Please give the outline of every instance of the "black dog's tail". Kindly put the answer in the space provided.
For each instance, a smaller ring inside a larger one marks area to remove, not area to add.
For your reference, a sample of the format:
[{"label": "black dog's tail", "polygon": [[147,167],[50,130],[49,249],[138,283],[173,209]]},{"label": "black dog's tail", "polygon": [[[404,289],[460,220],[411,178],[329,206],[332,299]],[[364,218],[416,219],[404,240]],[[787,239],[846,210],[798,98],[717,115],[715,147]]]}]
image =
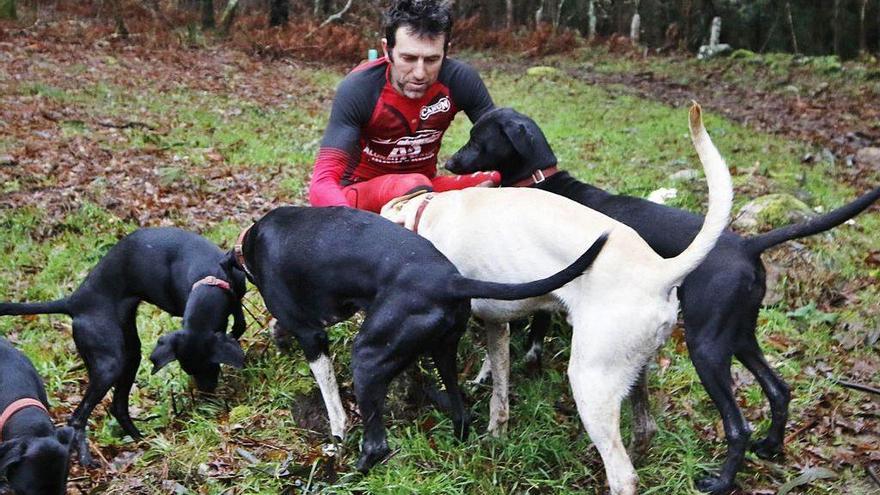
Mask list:
[{"label": "black dog's tail", "polygon": [[790,240],[810,236],[830,229],[841,224],[860,213],[880,198],[880,186],[847,204],[826,214],[801,223],[785,226],[757,236],[746,239],[745,247],[748,252],[756,256],[771,247]]},{"label": "black dog's tail", "polygon": [[540,296],[548,293],[566,284],[582,274],[594,262],[608,238],[608,232],[601,235],[575,262],[555,274],[543,279],[527,283],[513,284],[480,281],[462,277],[454,279],[452,283],[452,296],[458,298],[471,298],[509,300],[517,300]]},{"label": "black dog's tail", "polygon": [[5,315],[22,315],[45,314],[65,314],[70,315],[70,311],[67,298],[46,302],[24,303],[0,302],[0,316]]}]

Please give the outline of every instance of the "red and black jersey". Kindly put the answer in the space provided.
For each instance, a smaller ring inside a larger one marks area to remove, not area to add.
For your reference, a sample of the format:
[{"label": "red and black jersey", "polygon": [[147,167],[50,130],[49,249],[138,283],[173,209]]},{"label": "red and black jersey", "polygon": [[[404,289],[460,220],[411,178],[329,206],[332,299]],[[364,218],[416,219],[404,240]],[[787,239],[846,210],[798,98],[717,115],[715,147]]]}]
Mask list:
[{"label": "red and black jersey", "polygon": [[315,206],[335,206],[348,204],[342,191],[342,187],[388,174],[420,173],[432,179],[436,174],[437,156],[443,135],[458,112],[464,110],[473,123],[494,105],[483,82],[475,70],[467,64],[448,58],[444,60],[437,80],[420,99],[410,99],[399,93],[393,88],[389,79],[390,63],[383,57],[377,60],[360,65],[344,78],[337,89],[328,123],[316,161],[309,191],[310,203]]}]

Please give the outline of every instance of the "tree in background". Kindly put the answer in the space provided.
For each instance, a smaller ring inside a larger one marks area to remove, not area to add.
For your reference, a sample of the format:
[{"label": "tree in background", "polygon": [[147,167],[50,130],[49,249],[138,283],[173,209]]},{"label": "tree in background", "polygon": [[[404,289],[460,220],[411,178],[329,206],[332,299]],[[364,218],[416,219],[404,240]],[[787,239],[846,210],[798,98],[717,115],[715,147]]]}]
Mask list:
[{"label": "tree in background", "polygon": [[[269,25],[273,27],[276,26],[282,26],[287,24],[289,20],[289,13],[290,7],[289,0],[269,0]],[[316,12],[321,3],[315,2]]]}]

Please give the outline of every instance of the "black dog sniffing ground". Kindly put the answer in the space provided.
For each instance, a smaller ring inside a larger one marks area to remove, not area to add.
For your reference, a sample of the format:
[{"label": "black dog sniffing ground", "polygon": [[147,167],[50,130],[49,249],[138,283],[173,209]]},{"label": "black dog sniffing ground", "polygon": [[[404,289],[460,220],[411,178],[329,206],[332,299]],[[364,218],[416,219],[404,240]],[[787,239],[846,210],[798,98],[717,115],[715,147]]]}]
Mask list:
[{"label": "black dog sniffing ground", "polygon": [[[135,322],[138,305],[142,302],[153,304],[172,315],[183,317],[183,328],[160,338],[151,356],[156,371],[177,358],[184,371],[193,376],[200,391],[212,391],[216,388],[221,363],[239,367],[243,366],[244,354],[237,341],[246,328],[240,300],[245,291],[244,273],[221,265],[225,255],[217,246],[201,236],[175,228],[143,228],[123,238],[101,259],[74,293],[56,301],[32,303],[0,303],[0,315],[16,315],[58,313],[71,316],[75,344],[88,369],[89,383],[83,399],[70,418],[69,425],[75,429],[74,445],[82,465],[94,465],[88,449],[85,430],[90,413],[113,386],[114,390],[111,412],[125,432],[135,438],[141,437],[129,414],[129,396],[141,359],[141,345]],[[230,314],[234,319],[232,334],[226,333]]]}]

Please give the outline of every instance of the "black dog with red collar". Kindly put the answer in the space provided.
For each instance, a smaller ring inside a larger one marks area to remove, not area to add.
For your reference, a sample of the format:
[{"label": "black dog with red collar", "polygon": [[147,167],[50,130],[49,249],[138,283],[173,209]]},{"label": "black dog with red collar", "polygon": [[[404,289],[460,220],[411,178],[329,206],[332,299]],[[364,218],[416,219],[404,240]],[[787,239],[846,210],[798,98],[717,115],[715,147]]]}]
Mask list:
[{"label": "black dog with red collar", "polygon": [[0,491],[10,487],[15,495],[62,495],[66,493],[70,449],[74,434],[73,429],[69,427],[55,428],[47,412],[48,400],[42,381],[29,359],[4,339],[0,338],[0,478],[6,478],[6,485],[0,482]]},{"label": "black dog with red collar", "polygon": [[[175,228],[143,228],[120,240],[100,261],[73,294],[60,300],[36,303],[0,303],[0,315],[18,315],[56,313],[67,314],[73,318],[73,338],[88,370],[89,384],[83,399],[70,418],[69,425],[75,429],[75,447],[82,465],[93,465],[84,432],[91,412],[113,386],[114,394],[110,411],[125,432],[134,438],[141,437],[129,414],[129,395],[141,360],[141,347],[135,322],[138,305],[142,302],[150,303],[174,316],[183,316],[183,328],[160,338],[150,358],[155,372],[176,359],[183,370],[192,376],[200,390],[213,391],[217,386],[220,363],[239,367],[243,366],[244,354],[237,340],[246,328],[240,300],[246,290],[243,272],[221,265],[225,255],[217,246],[201,236]],[[230,314],[234,320],[232,334],[226,333]]]}]

